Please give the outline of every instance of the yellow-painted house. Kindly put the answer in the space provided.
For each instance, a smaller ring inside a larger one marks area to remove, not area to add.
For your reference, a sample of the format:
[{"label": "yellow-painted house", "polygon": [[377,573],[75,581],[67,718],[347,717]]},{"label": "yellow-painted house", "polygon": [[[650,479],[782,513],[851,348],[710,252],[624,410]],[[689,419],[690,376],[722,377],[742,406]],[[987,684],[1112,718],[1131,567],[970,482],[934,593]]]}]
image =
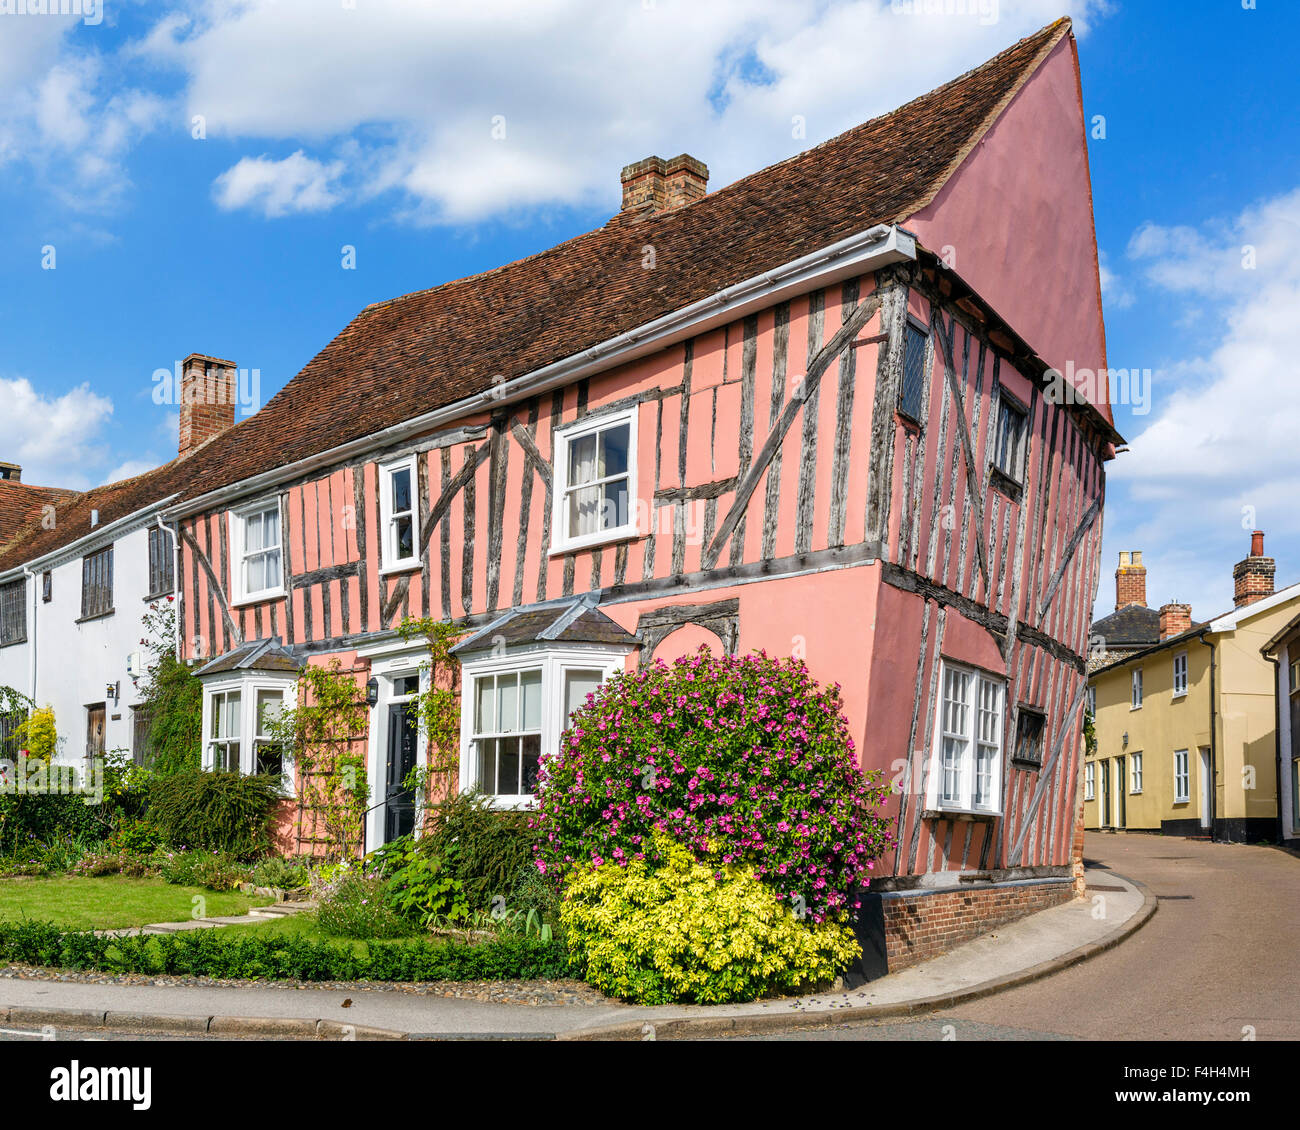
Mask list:
[{"label": "yellow-painted house", "polygon": [[1189,605],[1173,603],[1151,610],[1145,605],[1145,573],[1140,553],[1122,553],[1117,574],[1117,611],[1094,623],[1088,694],[1096,738],[1084,764],[1084,827],[1201,836],[1232,842],[1276,841],[1279,837],[1275,667],[1260,651],[1300,614],[1300,583],[1274,592],[1274,560],[1263,555],[1263,533],[1254,532],[1250,555],[1234,567],[1234,609],[1208,621],[1193,622]]}]

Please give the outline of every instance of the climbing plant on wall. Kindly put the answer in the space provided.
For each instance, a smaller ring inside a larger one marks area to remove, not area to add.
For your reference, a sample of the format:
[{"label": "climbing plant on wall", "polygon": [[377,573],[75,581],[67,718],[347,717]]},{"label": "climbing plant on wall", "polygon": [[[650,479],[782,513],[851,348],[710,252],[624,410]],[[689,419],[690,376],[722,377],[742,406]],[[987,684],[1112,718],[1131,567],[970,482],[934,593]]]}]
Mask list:
[{"label": "climbing plant on wall", "polygon": [[140,689],[142,697],[141,707],[149,717],[148,765],[157,773],[165,775],[184,770],[198,769],[201,763],[202,687],[189,664],[176,658],[174,647],[176,608],[174,601],[170,597],[150,604],[143,619],[145,633],[140,642],[151,653],[145,679]]},{"label": "climbing plant on wall", "polygon": [[407,641],[423,639],[428,643],[429,655],[421,666],[423,690],[408,704],[426,741],[427,764],[414,771],[408,785],[430,798],[448,797],[457,791],[459,782],[460,702],[460,664],[449,652],[461,631],[448,621],[406,617],[398,627],[399,637]]}]

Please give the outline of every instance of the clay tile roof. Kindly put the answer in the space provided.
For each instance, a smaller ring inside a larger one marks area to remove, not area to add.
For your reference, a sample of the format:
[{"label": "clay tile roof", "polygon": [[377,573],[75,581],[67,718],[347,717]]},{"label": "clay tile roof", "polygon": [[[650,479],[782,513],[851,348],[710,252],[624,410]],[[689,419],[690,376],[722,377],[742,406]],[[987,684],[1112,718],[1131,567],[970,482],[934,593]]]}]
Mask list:
[{"label": "clay tile roof", "polygon": [[72,496],[74,492],[59,488],[37,486],[3,478],[0,482],[0,549],[8,544],[25,527],[35,522],[39,523],[45,506],[55,504]]},{"label": "clay tile roof", "polygon": [[[366,307],[262,409],[186,458],[117,491],[100,515],[131,512],[178,489],[191,498],[363,437],[488,389],[502,377],[514,378],[570,356],[780,265],[886,222],[899,222],[928,204],[1035,69],[1070,31],[1070,20],[1061,19],[1004,51],[988,62],[891,112],[675,210],[633,218],[620,214],[599,229],[503,267]],[[656,269],[642,269],[643,247],[655,246]],[[0,572],[20,562],[0,552]],[[49,551],[59,539],[41,538],[39,552]]]},{"label": "clay tile roof", "polygon": [[528,611],[508,613],[456,645],[452,650],[456,653],[471,653],[500,645],[556,642],[563,643],[585,643],[635,646],[640,641],[592,605],[588,599],[582,598],[568,604],[554,605]]}]

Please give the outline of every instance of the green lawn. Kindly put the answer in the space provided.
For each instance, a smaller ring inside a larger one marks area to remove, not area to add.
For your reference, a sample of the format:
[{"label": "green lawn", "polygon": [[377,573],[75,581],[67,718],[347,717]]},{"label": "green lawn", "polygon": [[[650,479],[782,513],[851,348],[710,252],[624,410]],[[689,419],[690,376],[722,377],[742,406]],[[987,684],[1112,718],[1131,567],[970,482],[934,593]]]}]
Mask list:
[{"label": "green lawn", "polygon": [[[220,893],[196,887],[167,884],[160,879],[108,876],[92,878],[74,877],[0,880],[0,921],[38,920],[52,922],[68,929],[111,929],[190,919],[197,905],[203,909],[199,916],[226,916],[246,913],[251,906],[264,905],[273,900],[231,892]],[[198,896],[205,901],[200,905],[192,901]]]}]

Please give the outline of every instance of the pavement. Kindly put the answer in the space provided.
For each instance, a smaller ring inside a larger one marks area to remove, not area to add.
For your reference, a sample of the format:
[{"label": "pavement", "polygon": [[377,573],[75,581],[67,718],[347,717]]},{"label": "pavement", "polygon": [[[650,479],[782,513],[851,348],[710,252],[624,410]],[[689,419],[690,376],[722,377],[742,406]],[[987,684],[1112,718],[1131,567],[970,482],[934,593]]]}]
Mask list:
[{"label": "pavement", "polygon": [[756,1035],[831,1024],[861,1023],[927,1013],[972,1001],[1055,974],[1115,946],[1143,926],[1155,913],[1157,901],[1142,885],[1102,867],[1087,871],[1089,896],[1008,924],[938,957],[852,990],[726,1006],[630,1006],[619,1003],[528,1005],[473,1000],[392,989],[180,986],[160,986],[23,979],[0,980],[0,1028],[16,1032],[54,1029],[54,1038],[90,1035],[95,1030],[177,1033],[191,1036],[318,1039],[658,1039]]}]

